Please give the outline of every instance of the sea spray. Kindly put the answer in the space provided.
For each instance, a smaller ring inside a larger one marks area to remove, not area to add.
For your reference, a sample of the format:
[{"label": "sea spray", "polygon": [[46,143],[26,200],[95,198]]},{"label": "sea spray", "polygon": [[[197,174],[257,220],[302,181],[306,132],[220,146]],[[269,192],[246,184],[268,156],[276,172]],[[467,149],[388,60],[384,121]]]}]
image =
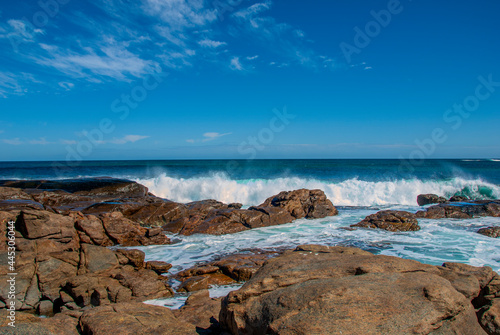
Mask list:
[{"label": "sea spray", "polygon": [[177,202],[188,202],[207,199],[215,199],[226,203],[239,202],[246,206],[257,205],[263,202],[266,198],[286,190],[293,190],[302,188],[323,190],[327,196],[335,205],[344,206],[373,206],[397,204],[411,206],[416,205],[416,199],[419,194],[435,193],[441,196],[450,197],[456,194],[465,195],[474,199],[491,199],[500,198],[500,186],[485,182],[479,179],[470,180],[459,177],[441,181],[432,181],[416,179],[404,179],[389,181],[368,181],[355,178],[337,182],[330,182],[321,180],[296,177],[289,177],[270,179],[244,179],[238,180],[232,179],[223,173],[215,173],[209,176],[190,178],[176,178],[163,174],[154,178],[142,179],[136,179],[136,181],[148,187],[153,194]]}]

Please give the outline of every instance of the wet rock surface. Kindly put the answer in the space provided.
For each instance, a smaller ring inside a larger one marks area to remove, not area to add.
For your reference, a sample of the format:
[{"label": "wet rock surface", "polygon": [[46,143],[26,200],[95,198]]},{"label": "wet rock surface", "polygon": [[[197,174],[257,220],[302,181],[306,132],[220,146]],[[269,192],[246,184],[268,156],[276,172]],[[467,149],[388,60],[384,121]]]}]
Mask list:
[{"label": "wet rock surface", "polygon": [[496,217],[500,217],[500,200],[468,200],[465,202],[451,202],[431,206],[424,211],[418,211],[416,214],[417,218],[436,219],[448,218],[463,219],[469,219],[477,217],[483,217],[487,216]]},{"label": "wet rock surface", "polygon": [[415,214],[409,212],[401,211],[386,210],[384,211],[380,211],[374,214],[368,216],[363,220],[357,224],[351,225],[351,227],[370,228],[384,229],[385,230],[394,232],[403,231],[416,231],[420,230],[417,219]]},{"label": "wet rock surface", "polygon": [[418,195],[417,200],[418,205],[421,206],[432,204],[444,203],[447,202],[447,198],[441,197],[435,194],[420,194],[422,195]]}]

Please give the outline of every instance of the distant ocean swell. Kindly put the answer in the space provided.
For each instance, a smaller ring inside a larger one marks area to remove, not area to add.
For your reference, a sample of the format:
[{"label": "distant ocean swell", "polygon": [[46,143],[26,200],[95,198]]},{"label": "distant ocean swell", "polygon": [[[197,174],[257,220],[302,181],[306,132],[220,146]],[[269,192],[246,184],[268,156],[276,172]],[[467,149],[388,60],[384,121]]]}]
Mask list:
[{"label": "distant ocean swell", "polygon": [[171,200],[179,202],[188,202],[207,199],[215,199],[226,203],[237,202],[247,206],[260,204],[268,197],[283,191],[303,188],[323,190],[335,205],[346,206],[366,206],[389,205],[395,204],[412,206],[416,206],[416,199],[419,194],[432,193],[448,197],[458,194],[465,195],[474,199],[500,199],[500,186],[488,183],[481,180],[469,180],[457,177],[446,181],[423,181],[418,179],[387,181],[366,181],[358,179],[350,179],[336,183],[331,183],[314,179],[306,179],[295,177],[289,177],[269,179],[234,180],[221,173],[208,177],[186,178],[173,178],[164,174],[152,179],[136,179],[136,181],[147,186],[153,194]]}]

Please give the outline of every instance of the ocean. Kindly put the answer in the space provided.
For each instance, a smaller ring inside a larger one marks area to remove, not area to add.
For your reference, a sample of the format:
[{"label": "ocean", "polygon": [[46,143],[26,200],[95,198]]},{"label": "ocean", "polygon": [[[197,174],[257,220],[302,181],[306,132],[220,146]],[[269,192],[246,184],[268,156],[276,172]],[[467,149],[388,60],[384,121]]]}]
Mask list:
[{"label": "ocean", "polygon": [[[486,217],[467,220],[459,219],[419,219],[421,231],[395,233],[386,231],[361,229],[349,230],[345,228],[382,209],[395,209],[415,212],[420,209],[416,202],[417,195],[427,193],[448,197],[459,194],[475,199],[500,199],[500,160],[465,160],[429,160],[412,164],[398,160],[257,160],[249,161],[207,160],[145,161],[85,161],[66,169],[56,168],[66,163],[38,162],[0,162],[0,179],[54,179],[105,176],[130,179],[147,186],[153,194],[173,201],[184,202],[208,199],[215,199],[226,203],[239,202],[245,207],[260,204],[267,198],[282,191],[304,188],[321,189],[339,210],[338,216],[314,220],[301,219],[289,224],[263,228],[222,236],[195,235],[191,236],[169,236],[174,241],[173,245],[140,247],[146,254],[146,260],[161,260],[173,264],[172,272],[177,272],[199,263],[213,260],[221,256],[253,249],[273,250],[294,247],[301,244],[313,244],[354,246],[379,254],[398,256],[436,265],[446,262],[461,262],[476,266],[489,266],[500,273],[500,240],[481,235],[475,232],[483,227],[500,225],[500,218]],[[213,296],[224,295],[228,290],[214,288],[212,292]],[[173,306],[172,300],[154,303]]]}]

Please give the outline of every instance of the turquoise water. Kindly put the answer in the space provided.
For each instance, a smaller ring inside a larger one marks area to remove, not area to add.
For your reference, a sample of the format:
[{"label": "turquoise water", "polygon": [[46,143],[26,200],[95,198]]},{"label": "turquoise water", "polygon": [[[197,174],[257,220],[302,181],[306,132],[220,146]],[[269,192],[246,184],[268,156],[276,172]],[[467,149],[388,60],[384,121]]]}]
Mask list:
[{"label": "turquoise water", "polygon": [[358,247],[377,253],[413,259],[432,264],[440,264],[447,261],[460,262],[478,266],[487,265],[500,272],[500,239],[493,239],[475,233],[481,227],[500,225],[500,218],[481,218],[470,220],[420,220],[421,230],[417,232],[397,233],[360,229],[353,231],[342,229],[358,222],[368,215],[382,209],[419,210],[416,201],[417,194],[432,193],[449,197],[455,194],[464,194],[477,199],[500,198],[500,162],[496,160],[431,160],[409,168],[397,160],[257,160],[253,161],[124,161],[84,162],[61,173],[50,162],[36,163],[0,163],[0,179],[69,178],[80,177],[107,176],[133,179],[147,186],[153,194],[175,201],[184,202],[206,199],[214,199],[226,202],[240,202],[245,206],[258,205],[268,197],[281,191],[302,188],[321,188],[339,209],[339,216],[316,220],[298,220],[290,224],[253,230],[225,236],[170,236],[175,243],[171,245],[143,247],[148,260],[162,260],[173,264],[175,272],[215,258],[221,255],[244,251],[253,248],[270,249],[291,248],[299,244],[312,243],[331,245],[346,245]]}]

